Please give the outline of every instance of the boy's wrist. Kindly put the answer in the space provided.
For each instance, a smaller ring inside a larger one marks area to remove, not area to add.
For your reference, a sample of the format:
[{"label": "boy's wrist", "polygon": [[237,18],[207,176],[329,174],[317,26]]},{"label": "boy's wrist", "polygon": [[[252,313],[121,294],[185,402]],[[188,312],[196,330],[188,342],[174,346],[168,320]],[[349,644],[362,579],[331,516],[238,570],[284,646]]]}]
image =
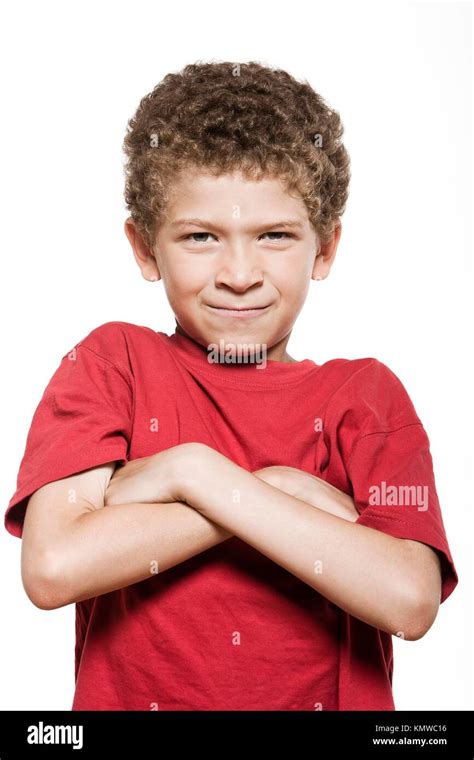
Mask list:
[{"label": "boy's wrist", "polygon": [[205,444],[198,442],[190,442],[176,446],[172,476],[173,488],[178,500],[188,504],[195,507],[204,486],[204,478],[209,470],[210,460],[210,454],[213,450]]}]

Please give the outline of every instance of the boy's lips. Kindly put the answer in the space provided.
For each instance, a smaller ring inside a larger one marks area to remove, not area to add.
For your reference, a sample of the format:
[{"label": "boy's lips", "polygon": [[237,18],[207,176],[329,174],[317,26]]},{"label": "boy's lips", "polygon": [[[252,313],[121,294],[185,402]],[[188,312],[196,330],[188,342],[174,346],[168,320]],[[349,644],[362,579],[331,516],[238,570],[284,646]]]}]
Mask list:
[{"label": "boy's lips", "polygon": [[223,316],[233,316],[241,318],[255,316],[259,315],[265,312],[270,308],[271,304],[259,307],[248,307],[214,306],[210,304],[206,304],[206,307],[216,314]]}]

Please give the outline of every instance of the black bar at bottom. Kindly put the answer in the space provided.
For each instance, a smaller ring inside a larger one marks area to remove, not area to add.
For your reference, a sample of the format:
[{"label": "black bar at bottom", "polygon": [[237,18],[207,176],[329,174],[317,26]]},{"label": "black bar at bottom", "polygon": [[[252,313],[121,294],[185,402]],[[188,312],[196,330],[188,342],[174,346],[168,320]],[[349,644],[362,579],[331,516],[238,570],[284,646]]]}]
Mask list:
[{"label": "black bar at bottom", "polygon": [[203,754],[209,756],[244,753],[243,760],[258,750],[265,751],[265,758],[272,752],[292,757],[324,758],[339,757],[344,752],[357,752],[366,757],[451,758],[455,760],[474,760],[473,711],[454,711],[334,712],[328,711],[306,712],[254,712],[130,711],[2,711],[0,715],[0,760],[21,760],[25,757],[74,758],[101,758],[113,756],[161,758],[189,753],[190,757]]}]

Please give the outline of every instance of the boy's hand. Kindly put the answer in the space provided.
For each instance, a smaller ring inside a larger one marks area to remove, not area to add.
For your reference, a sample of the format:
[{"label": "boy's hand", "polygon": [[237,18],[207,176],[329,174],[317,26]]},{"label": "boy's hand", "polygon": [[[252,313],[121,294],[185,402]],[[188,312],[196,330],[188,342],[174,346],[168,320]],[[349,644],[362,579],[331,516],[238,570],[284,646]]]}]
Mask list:
[{"label": "boy's hand", "polygon": [[253,472],[253,474],[273,486],[320,509],[353,522],[360,516],[351,497],[320,478],[302,470],[286,466],[270,466]]},{"label": "boy's hand", "polygon": [[162,451],[147,457],[138,458],[128,462],[123,466],[116,468],[105,493],[104,506],[110,506],[129,503],[160,503],[184,501],[181,495],[181,486],[186,474],[186,468],[189,461],[189,448],[194,444],[182,444]]}]

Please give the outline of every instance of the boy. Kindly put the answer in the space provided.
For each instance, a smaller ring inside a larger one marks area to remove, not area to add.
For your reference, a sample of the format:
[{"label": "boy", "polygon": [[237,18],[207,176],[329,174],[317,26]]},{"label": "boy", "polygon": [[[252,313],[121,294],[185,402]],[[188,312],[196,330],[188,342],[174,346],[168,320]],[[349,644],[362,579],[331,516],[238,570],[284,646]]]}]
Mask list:
[{"label": "boy", "polygon": [[[100,325],[64,355],[35,412],[5,526],[13,535],[22,536],[22,579],[30,600],[44,610],[76,602],[75,710],[394,710],[392,634],[413,641],[424,635],[458,582],[438,503],[428,437],[400,380],[375,358],[331,360],[322,365],[288,356],[287,343],[311,282],[327,278],[338,246],[349,180],[349,158],[341,141],[341,120],[308,85],[283,72],[252,63],[193,64],[167,77],[141,102],[125,136],[127,218],[125,230],[144,279],[162,280],[177,323],[173,336],[120,321]],[[259,346],[265,346],[265,362],[259,362]],[[224,343],[230,354],[215,356]]]}]

